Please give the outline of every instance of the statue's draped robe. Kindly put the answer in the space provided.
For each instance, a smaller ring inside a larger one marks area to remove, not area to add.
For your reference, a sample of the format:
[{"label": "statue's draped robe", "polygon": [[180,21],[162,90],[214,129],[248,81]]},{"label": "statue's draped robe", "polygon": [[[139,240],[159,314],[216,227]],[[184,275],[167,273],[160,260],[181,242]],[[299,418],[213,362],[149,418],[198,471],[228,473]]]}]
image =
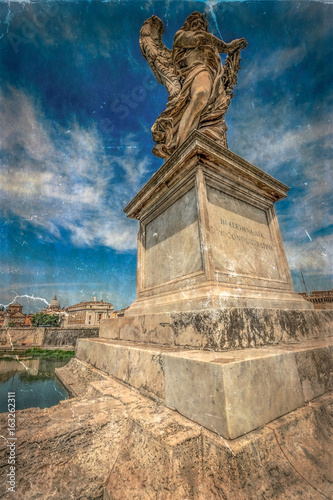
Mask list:
[{"label": "statue's draped robe", "polygon": [[181,84],[181,93],[167,102],[167,108],[157,119],[152,128],[153,138],[156,144],[153,150],[154,154],[162,158],[166,158],[170,156],[176,147],[178,133],[179,123],[185,111],[190,96],[192,83],[197,75],[204,71],[208,72],[211,78],[212,84],[212,89],[209,100],[200,117],[198,128],[202,133],[216,141],[223,146],[227,147],[226,135],[227,127],[225,123],[224,117],[230,104],[230,96],[226,94],[224,86],[222,82],[223,68],[220,56],[218,50],[214,47],[206,45],[200,47],[183,49],[174,44],[173,53],[174,68]]}]

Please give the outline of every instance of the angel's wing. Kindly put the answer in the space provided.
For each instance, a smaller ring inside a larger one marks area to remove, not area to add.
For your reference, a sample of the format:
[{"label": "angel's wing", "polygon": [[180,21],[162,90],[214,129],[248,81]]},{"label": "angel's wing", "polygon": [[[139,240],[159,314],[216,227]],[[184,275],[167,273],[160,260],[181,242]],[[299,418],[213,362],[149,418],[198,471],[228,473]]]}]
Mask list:
[{"label": "angel's wing", "polygon": [[143,25],[140,31],[140,38],[139,42],[142,53],[150,66],[158,82],[165,86],[169,95],[169,100],[179,95],[181,88],[180,83],[174,71],[172,55],[172,51],[167,48],[162,41],[162,35],[164,31],[164,26],[162,21],[157,16],[153,15],[143,23]]}]

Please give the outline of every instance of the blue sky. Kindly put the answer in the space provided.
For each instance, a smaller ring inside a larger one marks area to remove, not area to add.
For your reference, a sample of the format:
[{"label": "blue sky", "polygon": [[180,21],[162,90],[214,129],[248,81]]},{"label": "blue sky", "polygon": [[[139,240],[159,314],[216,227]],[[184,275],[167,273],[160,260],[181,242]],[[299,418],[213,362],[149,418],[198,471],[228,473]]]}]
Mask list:
[{"label": "blue sky", "polygon": [[[171,49],[174,34],[193,10],[206,11],[211,32],[227,41],[245,36],[249,44],[244,52],[234,98],[226,116],[230,149],[291,187],[288,198],[276,205],[282,235],[296,291],[305,291],[300,274],[301,268],[309,290],[332,289],[332,187],[330,165],[332,149],[332,53],[333,39],[331,25],[333,5],[314,1],[268,1],[230,2],[154,1],[144,2],[128,0],[123,2],[20,2],[0,3],[0,197],[0,303],[6,305],[17,296],[27,312],[39,310],[57,294],[62,306],[96,298],[112,302],[117,309],[128,305],[135,299],[137,222],[126,219],[122,210],[163,162],[151,154],[153,143],[149,129],[165,106],[167,96],[164,87],[156,82],[147,63],[140,53],[138,38],[142,22],[155,13],[165,24],[164,43]],[[33,296],[41,300],[28,299],[22,296]]]}]

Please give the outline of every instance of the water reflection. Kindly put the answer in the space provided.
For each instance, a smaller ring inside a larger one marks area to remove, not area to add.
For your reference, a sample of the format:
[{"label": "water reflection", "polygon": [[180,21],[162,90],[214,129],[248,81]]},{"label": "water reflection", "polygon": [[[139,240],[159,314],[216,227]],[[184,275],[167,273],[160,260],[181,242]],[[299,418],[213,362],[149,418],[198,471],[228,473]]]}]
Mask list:
[{"label": "water reflection", "polygon": [[21,360],[5,361],[0,361],[0,413],[8,411],[7,399],[8,392],[16,392],[16,410],[34,407],[45,408],[58,404],[62,400],[68,398],[68,393],[57,378],[55,374],[55,368],[61,367],[68,363],[68,360],[22,359]]}]

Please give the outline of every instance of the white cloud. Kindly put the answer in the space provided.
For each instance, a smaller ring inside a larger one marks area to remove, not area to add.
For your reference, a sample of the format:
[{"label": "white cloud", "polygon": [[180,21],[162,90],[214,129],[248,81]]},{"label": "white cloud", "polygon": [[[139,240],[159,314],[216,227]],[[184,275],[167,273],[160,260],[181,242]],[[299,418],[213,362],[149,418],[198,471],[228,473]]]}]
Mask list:
[{"label": "white cloud", "polygon": [[291,270],[295,270],[306,269],[308,273],[314,272],[321,275],[327,276],[332,274],[333,254],[333,235],[316,238],[317,239],[310,241],[310,240],[305,244],[299,245],[289,242],[285,245],[289,266]]},{"label": "white cloud", "polygon": [[[0,146],[2,157],[0,172],[1,207],[3,216],[8,217],[12,214],[20,217],[23,225],[29,224],[37,230],[42,238],[60,238],[62,229],[70,232],[72,242],[78,246],[104,245],[119,250],[136,249],[136,236],[137,228],[122,213],[123,208],[143,183],[149,160],[140,156],[140,150],[134,136],[128,137],[120,154],[109,156],[105,153],[104,145],[95,123],[87,129],[73,122],[67,130],[46,118],[41,106],[25,93],[12,87],[7,94],[0,93],[0,124],[2,132]],[[122,169],[124,174],[121,183],[117,179],[116,172]]]},{"label": "white cloud", "polygon": [[[288,201],[283,201],[277,204],[278,216],[290,268],[295,271],[300,269],[323,276],[329,276],[333,273],[332,236],[324,235],[333,224],[331,167],[332,151],[332,134],[330,96],[325,96],[326,107],[321,109],[321,116],[315,107],[321,104],[319,99],[296,106],[293,98],[286,90],[285,97],[274,103],[268,101],[264,103],[252,93],[250,99],[248,95],[241,95],[241,101],[230,112],[235,123],[235,131],[231,128],[229,141],[231,149],[277,179],[289,185],[291,189],[288,195]],[[295,52],[293,56],[302,57],[302,52]]]},{"label": "white cloud", "polygon": [[264,80],[268,80],[273,81],[289,69],[300,63],[307,53],[305,45],[301,46],[290,49],[278,49],[270,54],[269,56],[261,59],[257,58],[256,62],[252,63],[248,70],[243,72],[238,84],[237,85],[237,89],[246,88],[251,88],[253,84],[257,85]]},{"label": "white cloud", "polygon": [[290,186],[291,190],[288,195],[289,205],[288,211],[283,209],[283,202],[277,206],[282,215],[279,219],[284,232],[284,240],[305,240],[305,229],[310,235],[333,224],[333,216],[331,210],[331,185],[332,129],[330,121],[330,106],[326,106],[326,114],[315,122],[305,115],[298,120],[297,111],[289,99],[281,100],[278,105],[266,104],[244,99],[242,105],[233,117],[237,125],[237,130],[232,131],[231,149],[249,161],[274,177]]}]

